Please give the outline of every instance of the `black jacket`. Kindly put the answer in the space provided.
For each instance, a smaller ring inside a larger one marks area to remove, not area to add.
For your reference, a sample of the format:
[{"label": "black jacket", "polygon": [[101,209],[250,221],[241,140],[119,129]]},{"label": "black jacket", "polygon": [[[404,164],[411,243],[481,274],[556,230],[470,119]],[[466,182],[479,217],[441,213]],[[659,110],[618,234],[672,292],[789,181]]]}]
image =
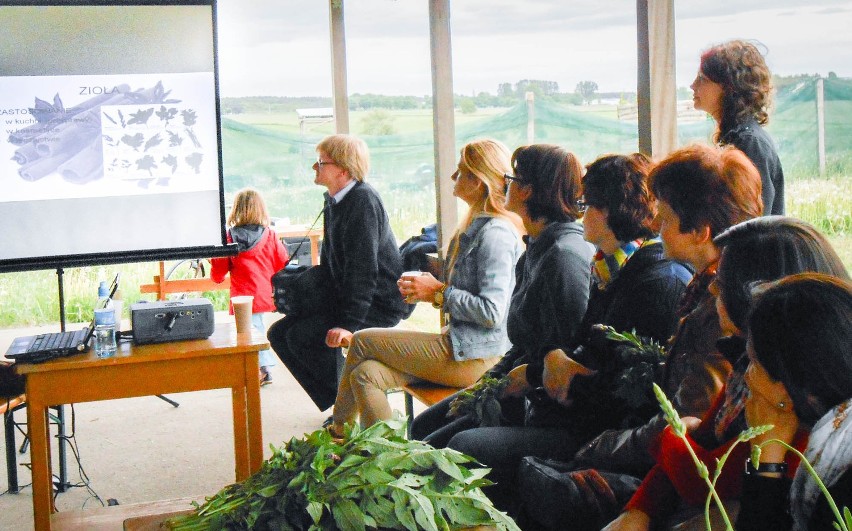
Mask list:
[{"label": "black jacket", "polygon": [[783,170],[773,142],[768,133],[754,119],[750,119],[727,132],[721,139],[720,143],[724,145],[733,145],[744,153],[754,164],[760,173],[762,185],[763,215],[784,215],[784,179]]},{"label": "black jacket", "polygon": [[375,322],[399,321],[404,314],[405,306],[396,284],[403,271],[401,257],[383,204],[376,190],[367,183],[358,182],[338,204],[326,205],[324,216],[324,238],[322,246],[322,264],[329,268],[337,296],[334,311],[333,325],[353,332]]},{"label": "black jacket", "polygon": [[636,331],[639,335],[653,338],[662,343],[666,342],[673,332],[677,323],[676,308],[681,297],[692,276],[692,272],[680,263],[664,258],[662,243],[647,244],[636,251],[615,279],[603,291],[592,285],[587,309],[577,331],[569,341],[547,345],[538,363],[531,363],[527,371],[528,382],[534,387],[542,385],[543,357],[551,349],[562,348],[570,353],[577,346],[587,341],[591,327],[596,324],[610,325],[618,331]]},{"label": "black jacket", "polygon": [[[677,305],[692,276],[692,272],[680,263],[664,258],[662,244],[657,242],[642,247],[634,253],[615,279],[603,290],[592,287],[588,308],[577,335],[567,344],[555,345],[554,348],[568,348],[567,352],[580,353],[579,362],[583,363],[582,350],[592,326],[596,324],[610,325],[618,331],[635,331],[639,335],[654,338],[663,344],[675,329]],[[619,422],[620,411],[612,411],[611,419],[604,415],[597,418],[597,422],[589,422],[582,426],[578,419],[586,412],[581,405],[573,411],[556,403],[542,390],[535,391],[529,398],[527,424],[543,427],[570,426],[584,441],[606,429],[615,427]],[[533,366],[532,359],[527,370],[527,380],[533,388],[542,386],[543,356],[539,365]],[[575,345],[581,345],[580,350],[574,349]]]}]

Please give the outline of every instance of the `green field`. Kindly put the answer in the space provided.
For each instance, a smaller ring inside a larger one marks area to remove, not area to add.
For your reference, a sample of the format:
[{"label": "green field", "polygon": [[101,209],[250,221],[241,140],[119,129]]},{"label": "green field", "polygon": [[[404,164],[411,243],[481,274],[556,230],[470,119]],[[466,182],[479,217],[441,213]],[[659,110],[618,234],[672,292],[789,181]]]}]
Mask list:
[{"label": "green field", "polygon": [[[812,95],[802,86],[780,96],[769,129],[777,143],[787,179],[787,213],[812,223],[828,234],[847,266],[852,268],[852,148],[846,139],[852,138],[852,90],[848,81],[838,84],[827,84],[826,125],[827,176],[817,179],[815,110]],[[242,186],[254,186],[264,194],[273,216],[304,224],[312,222],[321,207],[323,190],[312,184],[316,142],[334,130],[331,123],[307,125],[302,132],[295,111],[270,107],[252,107],[243,113],[224,116],[222,130],[224,178],[227,200]],[[430,110],[385,111],[385,118],[398,133],[391,135],[363,135],[371,150],[372,167],[368,180],[382,193],[397,240],[401,242],[436,219],[433,165],[432,119]],[[568,106],[540,100],[535,107],[536,141],[561,144],[576,153],[585,164],[603,153],[635,151],[637,143],[636,124],[618,121],[615,105]],[[57,321],[56,273],[51,271],[0,274],[0,295],[6,303],[0,309],[0,327],[44,324]],[[64,278],[68,322],[89,320],[98,280],[108,279],[116,268],[123,272],[124,299],[129,302],[140,299],[138,285],[151,282],[158,265],[150,263],[67,269]],[[467,114],[456,112],[457,146],[474,138],[493,137],[513,148],[527,142],[527,113],[525,103],[515,107],[483,109]],[[710,121],[682,125],[679,129],[681,142],[707,141],[713,129]],[[360,135],[372,111],[353,111],[350,118],[352,132]],[[224,291],[208,294],[220,310],[227,302]]]}]

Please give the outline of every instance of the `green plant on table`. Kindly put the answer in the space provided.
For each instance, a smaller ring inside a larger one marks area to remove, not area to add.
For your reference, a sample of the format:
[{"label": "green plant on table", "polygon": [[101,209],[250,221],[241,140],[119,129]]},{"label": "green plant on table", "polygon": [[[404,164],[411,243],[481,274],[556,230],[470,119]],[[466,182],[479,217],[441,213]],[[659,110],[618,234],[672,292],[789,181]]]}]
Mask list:
[{"label": "green plant on table", "polygon": [[519,530],[507,515],[494,508],[480,488],[492,484],[484,477],[489,469],[468,469],[463,465],[474,460],[468,456],[448,449],[438,450],[422,442],[405,440],[405,421],[393,419],[362,430],[358,426],[347,427],[344,439],[335,439],[325,430],[318,430],[301,439],[294,438],[280,448],[273,448],[273,455],[258,472],[242,482],[228,486],[196,507],[193,513],[171,519],[167,524],[173,530],[221,529],[326,530],[406,529],[411,530],[446,530],[485,525],[504,530]]},{"label": "green plant on table", "polygon": [[[682,439],[691,456],[700,476],[708,484],[709,492],[705,504],[705,521],[707,530],[711,531],[710,509],[711,500],[715,502],[725,523],[727,530],[732,531],[733,527],[722,502],[715,490],[715,486],[727,459],[736,446],[740,443],[746,442],[772,430],[774,426],[770,425],[751,427],[741,433],[736,440],[717,462],[712,480],[706,465],[697,456],[686,438],[687,428],[662,389],[655,383],[653,387],[667,422],[675,435]],[[835,528],[841,531],[850,531],[852,527],[852,512],[846,507],[842,516],[827,488],[810,463],[803,454],[788,444],[777,439],[771,439],[752,447],[751,462],[758,462],[762,448],[769,444],[779,444],[783,446],[789,451],[794,452],[801,460],[801,466],[805,466],[811,476],[817,483],[836,517]]]}]

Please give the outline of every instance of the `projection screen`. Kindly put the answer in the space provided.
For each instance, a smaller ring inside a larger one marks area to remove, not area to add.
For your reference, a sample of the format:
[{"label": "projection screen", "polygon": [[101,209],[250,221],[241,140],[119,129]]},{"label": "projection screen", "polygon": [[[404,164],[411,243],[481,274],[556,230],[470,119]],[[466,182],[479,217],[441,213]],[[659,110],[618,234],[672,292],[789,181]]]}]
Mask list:
[{"label": "projection screen", "polygon": [[4,127],[0,139],[0,220],[0,271],[220,255],[232,252],[225,245],[215,30],[215,1],[73,1],[33,2],[0,0],[0,121]]}]

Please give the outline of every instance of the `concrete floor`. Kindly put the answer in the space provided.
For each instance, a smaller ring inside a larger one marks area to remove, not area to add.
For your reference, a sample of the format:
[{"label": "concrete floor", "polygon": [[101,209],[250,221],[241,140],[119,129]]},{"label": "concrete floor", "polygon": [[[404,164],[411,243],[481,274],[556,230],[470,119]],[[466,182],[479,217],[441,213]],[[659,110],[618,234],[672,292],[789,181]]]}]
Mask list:
[{"label": "concrete floor", "polygon": [[[176,408],[154,396],[69,405],[65,406],[67,433],[72,434],[79,460],[68,450],[68,481],[75,486],[55,497],[58,511],[74,510],[101,506],[95,494],[105,503],[109,498],[124,504],[211,494],[234,481],[233,448],[230,390],[214,390],[168,395],[181,404]],[[290,439],[319,428],[330,411],[320,413],[281,363],[272,368],[273,384],[261,388],[263,435],[266,458],[271,455],[269,444],[277,446]],[[6,492],[5,472],[0,482],[0,531],[32,530],[33,522],[28,453],[18,454],[19,485],[27,485],[17,495]],[[0,330],[0,352],[5,352],[14,337],[31,334],[32,330]],[[394,393],[390,397],[394,409],[403,410],[402,393]],[[26,422],[25,408],[15,414],[17,421]],[[53,450],[54,475],[57,473],[57,451]],[[0,436],[1,455],[5,457],[5,440]],[[233,319],[224,313],[217,320]],[[18,447],[23,438],[17,434]],[[416,404],[415,413],[423,409]]]}]

